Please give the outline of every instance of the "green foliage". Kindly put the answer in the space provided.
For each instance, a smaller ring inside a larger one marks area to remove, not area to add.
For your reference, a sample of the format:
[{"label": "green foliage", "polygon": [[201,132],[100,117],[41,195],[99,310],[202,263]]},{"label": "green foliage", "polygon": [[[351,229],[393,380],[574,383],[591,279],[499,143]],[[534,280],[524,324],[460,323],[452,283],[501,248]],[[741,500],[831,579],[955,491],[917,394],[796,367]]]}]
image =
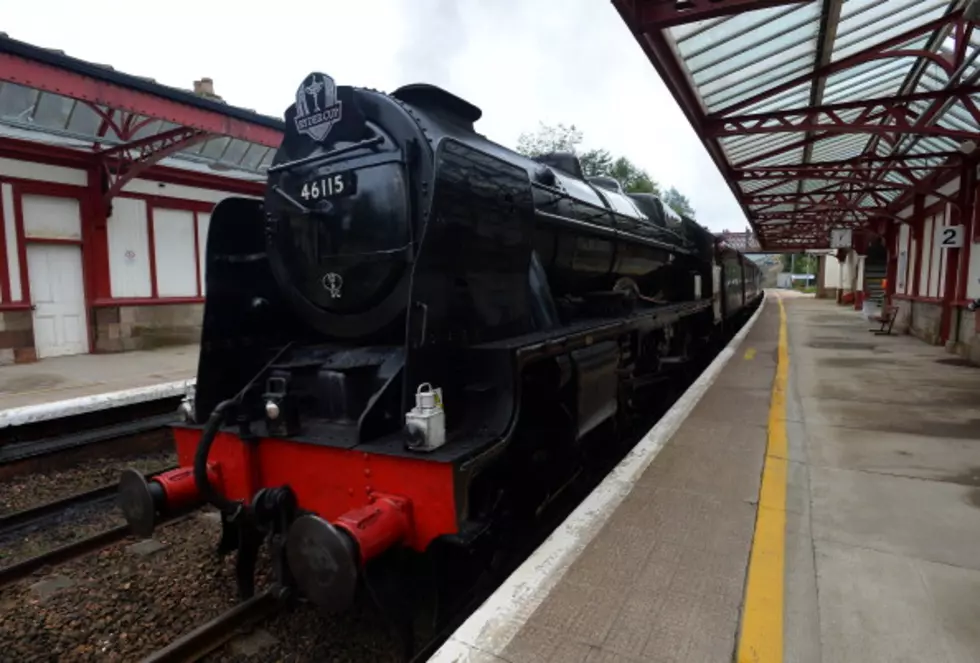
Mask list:
[{"label": "green foliage", "polygon": [[[586,177],[605,176],[612,177],[620,182],[624,190],[630,193],[652,193],[661,196],[661,189],[658,183],[650,177],[648,173],[624,156],[615,157],[606,149],[579,150],[583,137],[582,132],[573,125],[558,124],[553,126],[540,123],[538,130],[532,133],[522,133],[518,139],[516,151],[531,158],[552,152],[571,152],[578,156],[584,173]],[[685,214],[693,218],[693,211],[687,198],[671,187],[675,201],[683,206],[676,211],[684,210]]]},{"label": "green foliage", "polygon": [[818,256],[804,253],[783,253],[780,258],[784,272],[800,274],[817,274],[818,268]]},{"label": "green foliage", "polygon": [[534,157],[557,151],[578,153],[577,147],[582,141],[582,132],[573,125],[567,126],[561,123],[553,126],[540,123],[537,131],[533,133],[522,133],[518,140],[516,151],[528,157]]},{"label": "green foliage", "polygon": [[694,210],[690,203],[689,199],[672,186],[668,190],[663,197],[664,203],[671,207],[676,213],[694,219]]}]

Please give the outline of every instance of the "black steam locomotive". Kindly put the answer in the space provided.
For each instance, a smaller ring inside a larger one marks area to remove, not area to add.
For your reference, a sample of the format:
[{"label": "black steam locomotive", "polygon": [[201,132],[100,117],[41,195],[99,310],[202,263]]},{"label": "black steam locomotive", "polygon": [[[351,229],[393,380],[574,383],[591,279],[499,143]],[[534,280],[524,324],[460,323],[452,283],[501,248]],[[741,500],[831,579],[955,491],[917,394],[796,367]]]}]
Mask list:
[{"label": "black steam locomotive", "polygon": [[181,468],[148,481],[128,470],[121,482],[121,506],[135,531],[148,535],[161,514],[206,501],[222,510],[222,551],[238,550],[239,590],[249,596],[258,546],[268,538],[280,581],[327,609],[343,609],[350,603],[367,563],[391,550],[472,550],[516,519],[531,518],[562,489],[595,449],[622,437],[651,395],[740,323],[762,294],[758,267],[733,250],[721,250],[708,230],[675,214],[654,195],[625,193],[614,179],[584,177],[574,154],[549,154],[531,160],[493,142],[474,130],[481,109],[432,85],[410,85],[389,93],[335,85],[331,77],[315,72],[304,80],[286,114],[286,133],[269,173],[265,200],[227,199],[214,209],[207,244],[207,293],[196,392],[174,432]]}]

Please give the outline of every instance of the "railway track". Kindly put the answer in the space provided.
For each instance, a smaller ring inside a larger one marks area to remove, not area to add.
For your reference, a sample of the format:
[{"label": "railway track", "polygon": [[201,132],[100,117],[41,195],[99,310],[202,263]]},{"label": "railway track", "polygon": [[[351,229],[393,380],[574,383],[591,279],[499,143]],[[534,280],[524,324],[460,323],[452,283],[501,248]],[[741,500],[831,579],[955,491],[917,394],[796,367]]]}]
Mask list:
[{"label": "railway track", "polygon": [[22,423],[8,424],[0,415],[0,481],[42,472],[70,469],[85,461],[128,455],[161,451],[170,443],[169,426],[178,420],[177,406],[181,402],[179,397],[165,397],[86,412],[27,421]]},{"label": "railway track", "polygon": [[69,433],[4,444],[0,448],[0,465],[9,464],[37,457],[50,455],[76,448],[140,434],[164,428],[177,420],[177,414],[172,412],[150,415],[132,420]]},{"label": "railway track", "polygon": [[[118,484],[107,484],[92,490],[81,492],[37,506],[0,516],[0,540],[22,533],[43,531],[45,527],[58,525],[74,515],[111,505],[118,490]],[[0,588],[29,575],[38,569],[63,563],[121,540],[130,534],[128,525],[119,525],[27,558],[11,565],[0,567]],[[150,477],[172,468],[164,468],[146,475]]]},{"label": "railway track", "polygon": [[273,614],[280,606],[277,591],[268,590],[240,603],[208,622],[175,640],[165,647],[143,659],[141,663],[192,663],[215,651],[238,634],[239,630],[243,627],[261,620]]}]

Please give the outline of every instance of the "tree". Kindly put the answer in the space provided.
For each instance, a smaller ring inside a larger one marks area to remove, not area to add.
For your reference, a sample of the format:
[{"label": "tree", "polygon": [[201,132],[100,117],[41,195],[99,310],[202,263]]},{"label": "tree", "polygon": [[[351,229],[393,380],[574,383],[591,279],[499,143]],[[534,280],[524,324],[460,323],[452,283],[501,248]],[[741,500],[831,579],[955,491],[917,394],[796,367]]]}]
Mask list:
[{"label": "tree", "polygon": [[607,150],[601,149],[595,149],[582,153],[579,157],[584,174],[588,177],[594,177],[608,174],[611,170],[613,162],[613,157]]},{"label": "tree", "polygon": [[516,150],[520,153],[531,158],[552,152],[560,151],[577,153],[576,147],[582,140],[582,132],[573,125],[567,126],[560,123],[553,127],[539,122],[539,129],[533,133],[522,133],[519,137]]},{"label": "tree", "polygon": [[625,157],[619,157],[611,166],[605,174],[617,179],[628,193],[652,193],[660,196],[660,190],[658,184],[643,170],[637,167]]},{"label": "tree", "polygon": [[676,212],[681,215],[685,216],[689,218],[694,218],[694,210],[690,203],[689,199],[672,186],[663,197],[664,203],[671,207]]},{"label": "tree", "polygon": [[[517,143],[517,152],[532,158],[553,152],[570,152],[578,156],[585,177],[609,176],[617,180],[627,193],[651,193],[660,196],[661,190],[657,182],[650,177],[648,173],[623,156],[616,158],[606,149],[596,149],[580,152],[579,147],[583,139],[582,132],[573,125],[567,126],[561,123],[553,126],[539,123],[539,128],[534,133],[521,133]],[[693,212],[688,199],[671,187],[674,197],[672,206],[679,211],[693,217]],[[665,198],[667,205],[671,203]]]}]

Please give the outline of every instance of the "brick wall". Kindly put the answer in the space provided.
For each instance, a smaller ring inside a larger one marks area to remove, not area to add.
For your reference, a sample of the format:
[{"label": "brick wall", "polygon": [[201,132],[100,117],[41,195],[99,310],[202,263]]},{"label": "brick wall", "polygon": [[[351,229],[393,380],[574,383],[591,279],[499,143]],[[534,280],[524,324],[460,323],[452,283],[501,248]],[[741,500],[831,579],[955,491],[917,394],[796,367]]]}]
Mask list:
[{"label": "brick wall", "polygon": [[199,342],[203,317],[203,304],[175,304],[171,305],[123,306],[100,307],[96,312],[96,352],[117,352],[133,350],[145,350],[163,346],[191,344]]},{"label": "brick wall", "polygon": [[37,360],[34,343],[32,313],[29,309],[15,311],[0,311],[0,365],[32,362]]}]

